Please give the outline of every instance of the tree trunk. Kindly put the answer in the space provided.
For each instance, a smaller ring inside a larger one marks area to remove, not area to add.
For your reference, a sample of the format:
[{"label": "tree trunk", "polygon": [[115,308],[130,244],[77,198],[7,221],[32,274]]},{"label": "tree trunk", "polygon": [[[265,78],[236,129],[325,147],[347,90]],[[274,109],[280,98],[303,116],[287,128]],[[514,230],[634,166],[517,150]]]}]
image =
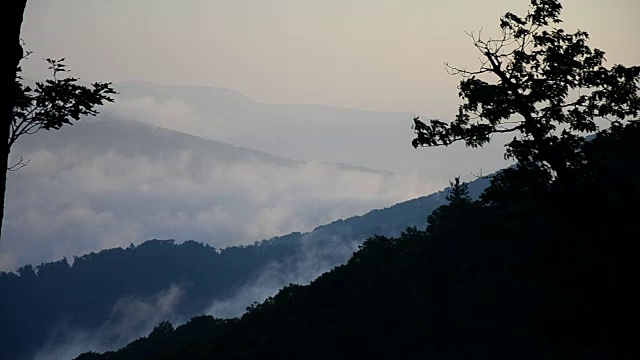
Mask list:
[{"label": "tree trunk", "polygon": [[20,39],[20,32],[27,0],[4,0],[0,6],[0,20],[4,28],[0,33],[0,48],[3,53],[4,61],[0,69],[0,87],[1,91],[0,104],[0,138],[5,139],[0,153],[0,239],[2,234],[2,222],[4,218],[4,207],[6,187],[8,160],[10,149],[8,142],[11,124],[13,120],[13,110],[17,96],[15,82],[19,63],[23,56],[23,51]]}]

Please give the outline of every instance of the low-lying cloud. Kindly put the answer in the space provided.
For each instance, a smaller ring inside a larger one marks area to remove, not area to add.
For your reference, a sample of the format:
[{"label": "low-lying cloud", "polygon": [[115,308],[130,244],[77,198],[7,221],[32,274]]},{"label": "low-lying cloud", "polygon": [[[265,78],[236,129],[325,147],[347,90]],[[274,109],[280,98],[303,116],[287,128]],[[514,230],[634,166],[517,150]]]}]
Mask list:
[{"label": "low-lying cloud", "polygon": [[[206,312],[216,317],[227,318],[241,316],[252,303],[264,301],[268,297],[274,295],[285,286],[291,284],[297,284],[306,285],[323,273],[345,261],[351,256],[364,239],[356,238],[344,238],[338,235],[333,235],[328,237],[323,234],[309,233],[303,235],[296,254],[280,262],[273,261],[252,279],[235,291],[227,298],[213,300]],[[322,242],[320,242],[318,237],[322,237]]]},{"label": "low-lying cloud", "polygon": [[[0,269],[10,270],[27,263],[38,263],[109,248],[136,244],[151,238],[203,241],[218,248],[249,243],[294,231],[307,231],[319,225],[341,218],[363,213],[432,192],[437,188],[415,175],[395,175],[315,162],[303,163],[281,163],[250,159],[232,162],[220,159],[217,153],[202,153],[186,147],[179,151],[151,154],[129,149],[121,150],[97,151],[89,145],[71,144],[36,148],[20,153],[31,161],[29,165],[9,177],[4,235],[0,247]],[[43,134],[52,137],[63,134]]]},{"label": "low-lying cloud", "polygon": [[[460,148],[431,150],[423,155],[411,148],[410,113],[379,113],[315,105],[283,105],[261,104],[229,90],[197,87],[177,87],[130,83],[118,87],[123,94],[113,106],[105,107],[99,119],[86,119],[75,125],[55,132],[41,133],[21,139],[12,154],[30,159],[28,167],[9,174],[5,222],[0,250],[0,270],[14,270],[23,264],[44,262],[103,249],[140,243],[152,238],[202,241],[218,248],[249,243],[294,231],[307,231],[330,221],[359,214],[439,190],[454,176],[470,177],[469,168],[481,172],[483,163]],[[296,162],[154,127],[149,123],[205,137],[258,148],[280,156],[307,161]],[[330,164],[325,161],[395,170],[401,175]],[[494,164],[484,168],[485,172],[498,167]]]},{"label": "low-lying cloud", "polygon": [[97,352],[102,352],[119,349],[134,339],[148,335],[155,326],[161,322],[166,320],[176,323],[185,322],[183,318],[176,318],[176,308],[179,304],[183,293],[177,285],[172,285],[167,289],[147,298],[126,297],[118,301],[114,307],[108,320],[97,328],[88,330],[69,328],[63,325],[54,330],[50,338],[36,354],[32,359],[37,360],[48,360],[73,359],[82,353],[90,351]]}]

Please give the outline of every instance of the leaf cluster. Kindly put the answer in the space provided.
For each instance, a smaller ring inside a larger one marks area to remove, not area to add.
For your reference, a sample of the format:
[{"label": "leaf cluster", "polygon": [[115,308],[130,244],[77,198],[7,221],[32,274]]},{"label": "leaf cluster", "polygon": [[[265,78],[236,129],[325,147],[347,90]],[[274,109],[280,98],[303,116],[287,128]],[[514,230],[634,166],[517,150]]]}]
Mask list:
[{"label": "leaf cluster", "polygon": [[117,94],[110,82],[95,82],[88,87],[78,83],[79,78],[60,76],[69,71],[64,63],[64,58],[57,60],[46,58],[54,77],[43,82],[36,82],[34,86],[24,85],[20,76],[16,79],[15,90],[18,95],[17,102],[13,112],[13,118],[8,144],[9,148],[22,136],[35,133],[41,130],[58,130],[64,126],[69,125],[85,116],[95,116],[99,113],[95,107],[114,101],[111,95]]}]

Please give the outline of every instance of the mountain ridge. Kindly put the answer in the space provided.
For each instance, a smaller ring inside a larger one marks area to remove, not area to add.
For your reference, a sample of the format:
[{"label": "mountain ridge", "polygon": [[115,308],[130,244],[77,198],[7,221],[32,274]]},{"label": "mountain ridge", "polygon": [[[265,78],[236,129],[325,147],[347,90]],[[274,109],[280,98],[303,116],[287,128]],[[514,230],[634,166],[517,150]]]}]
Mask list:
[{"label": "mountain ridge", "polygon": [[[20,152],[39,150],[56,150],[70,145],[83,146],[90,144],[94,147],[99,146],[98,151],[111,151],[120,152],[132,146],[134,151],[150,153],[168,152],[185,149],[177,142],[196,144],[197,149],[214,153],[233,151],[237,151],[247,158],[255,158],[285,165],[289,165],[305,163],[305,161],[293,160],[270,154],[266,152],[215,140],[209,139],[147,123],[133,120],[116,118],[106,118],[100,115],[98,119],[86,119],[75,124],[71,128],[60,131],[54,136],[45,136],[45,134],[27,137],[16,145],[17,156]],[[152,132],[161,143],[157,143],[150,146],[141,147],[130,139],[138,137],[141,132]],[[341,163],[320,162],[346,169],[391,175],[388,171]],[[108,143],[96,142],[96,135],[117,132],[117,136],[111,136]],[[124,133],[129,133],[132,137],[127,137]],[[113,139],[118,139],[114,145]]]},{"label": "mountain ridge", "polygon": [[[412,120],[417,114],[407,111],[376,111],[322,104],[291,104],[263,103],[252,99],[232,90],[202,86],[158,85],[153,83],[125,82],[117,89],[120,93],[115,104],[105,109],[123,116],[211,139],[260,150],[278,156],[302,160],[315,160],[323,162],[351,164],[398,173],[417,172],[431,178],[440,179],[442,184],[469,168],[482,168],[488,173],[505,166],[501,157],[489,157],[456,144],[445,151],[433,150],[430,157],[424,157],[410,145],[415,134],[411,128]],[[501,150],[500,144],[488,147],[490,151]],[[486,159],[499,159],[491,163]]]}]

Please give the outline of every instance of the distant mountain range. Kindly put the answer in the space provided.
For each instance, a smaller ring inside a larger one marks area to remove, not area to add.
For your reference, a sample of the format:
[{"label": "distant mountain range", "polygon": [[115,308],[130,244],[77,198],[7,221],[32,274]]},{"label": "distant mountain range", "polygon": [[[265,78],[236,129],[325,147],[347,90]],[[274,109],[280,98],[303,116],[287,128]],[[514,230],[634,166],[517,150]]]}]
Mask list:
[{"label": "distant mountain range", "polygon": [[396,169],[379,165],[397,163],[403,156],[397,153],[415,153],[409,144],[413,134],[410,129],[412,114],[401,112],[376,112],[314,104],[298,105],[260,103],[232,90],[214,87],[161,85],[142,82],[125,82],[114,85],[120,93],[113,110],[118,115],[197,135],[209,139],[213,139],[260,150],[286,158],[353,164],[374,168],[397,171]]},{"label": "distant mountain range", "polygon": [[487,173],[506,166],[502,156],[503,149],[498,136],[490,146],[483,149],[468,150],[460,143],[446,149],[431,149],[427,151],[416,151],[411,145],[414,134],[411,128],[414,113],[397,111],[379,112],[316,104],[271,104],[259,102],[230,89],[200,86],[161,85],[143,82],[124,82],[115,84],[116,89],[121,93],[108,111],[124,118],[138,120],[202,137],[255,149],[286,158],[351,164],[398,173],[416,172],[442,184],[459,174],[468,175],[470,169],[477,173],[481,168]]},{"label": "distant mountain range", "polygon": [[[166,156],[186,151],[202,156],[212,156],[215,161],[225,163],[256,162],[270,163],[281,166],[293,166],[302,162],[296,161],[247,148],[217,141],[211,140],[145,123],[116,117],[104,116],[98,120],[85,119],[75,124],[71,127],[55,133],[41,133],[34,136],[24,137],[16,147],[16,152],[35,152],[39,151],[60,152],[68,149],[81,151],[85,154],[97,155],[112,152],[129,156],[134,155],[140,155],[151,158]],[[390,174],[389,172],[341,163],[336,165],[346,170],[351,170]]]}]

